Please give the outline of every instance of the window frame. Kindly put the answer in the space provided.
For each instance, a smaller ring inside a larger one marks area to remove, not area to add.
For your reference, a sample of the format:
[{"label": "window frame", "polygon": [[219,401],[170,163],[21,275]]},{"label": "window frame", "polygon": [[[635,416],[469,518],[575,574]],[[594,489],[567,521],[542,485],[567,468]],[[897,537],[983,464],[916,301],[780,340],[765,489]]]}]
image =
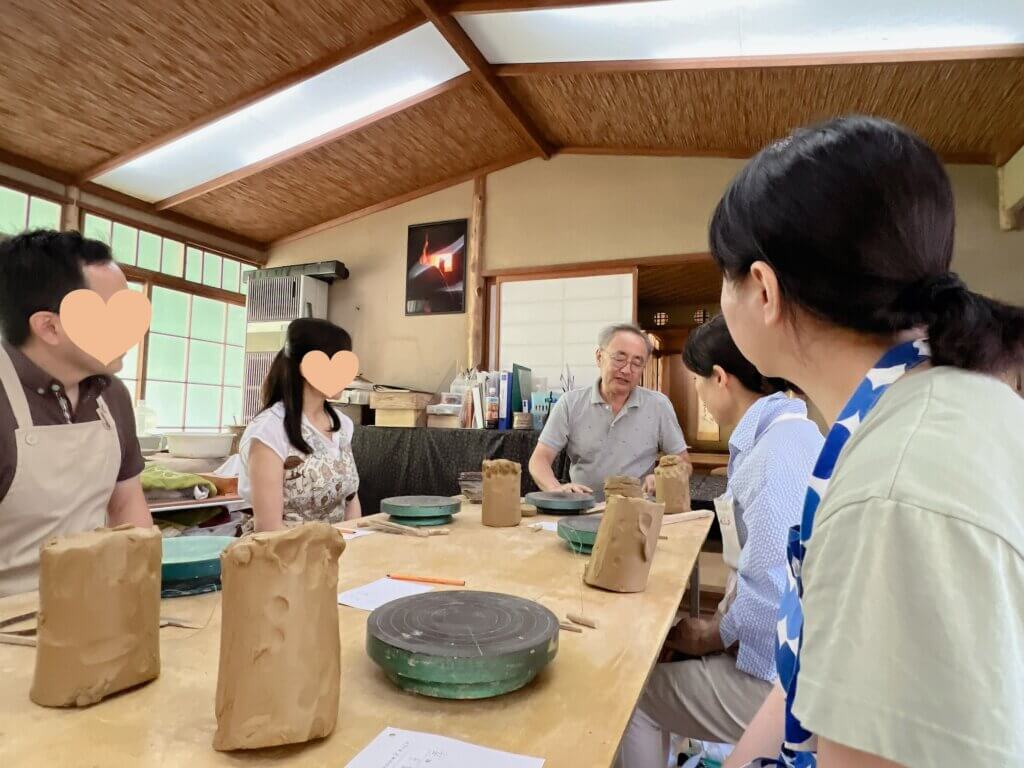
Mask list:
[{"label": "window frame", "polygon": [[[0,186],[28,196],[25,214],[25,226],[20,232],[28,231],[28,227],[31,216],[32,198],[38,198],[58,206],[60,210],[58,217],[57,230],[63,231],[65,210],[70,201],[67,197],[33,185],[24,183],[4,175],[0,174]],[[0,233],[0,237],[13,236]]]}]

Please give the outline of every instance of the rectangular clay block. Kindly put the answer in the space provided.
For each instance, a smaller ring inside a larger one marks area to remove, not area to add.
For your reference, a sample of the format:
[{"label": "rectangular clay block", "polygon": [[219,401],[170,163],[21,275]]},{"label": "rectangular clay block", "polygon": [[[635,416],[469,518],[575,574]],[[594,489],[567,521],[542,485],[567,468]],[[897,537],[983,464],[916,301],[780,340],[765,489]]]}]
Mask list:
[{"label": "rectangular clay block", "polygon": [[160,672],[159,636],[162,538],[157,528],[143,529],[127,525],[112,529],[102,529],[49,540],[40,547],[40,584],[36,662],[30,697],[36,704],[53,707],[86,706],[118,692],[157,678]]},{"label": "rectangular clay block", "polygon": [[664,505],[646,500],[614,495],[608,499],[589,562],[585,571],[584,580],[589,585],[617,592],[640,592],[645,589],[653,560],[664,513]]},{"label": "rectangular clay block", "polygon": [[338,559],[345,546],[342,533],[325,523],[307,523],[288,530],[248,535],[227,548],[221,555],[222,581],[222,626],[216,700],[217,729],[212,746],[219,751],[249,749],[303,742],[329,735],[334,729],[338,713],[340,682],[340,642],[337,601]]},{"label": "rectangular clay block", "polygon": [[622,475],[614,475],[606,478],[604,486],[604,493],[606,498],[613,495],[618,495],[633,498],[643,498],[643,492],[642,483],[639,478]]},{"label": "rectangular clay block", "polygon": [[519,525],[522,515],[520,491],[521,473],[521,465],[515,462],[500,459],[491,461],[484,461],[482,466],[483,482],[482,520],[484,526],[499,527],[510,527]]},{"label": "rectangular clay block", "polygon": [[690,482],[690,468],[675,455],[666,455],[661,458],[655,470],[656,501],[665,504],[665,514],[669,515],[687,512],[691,511]]}]

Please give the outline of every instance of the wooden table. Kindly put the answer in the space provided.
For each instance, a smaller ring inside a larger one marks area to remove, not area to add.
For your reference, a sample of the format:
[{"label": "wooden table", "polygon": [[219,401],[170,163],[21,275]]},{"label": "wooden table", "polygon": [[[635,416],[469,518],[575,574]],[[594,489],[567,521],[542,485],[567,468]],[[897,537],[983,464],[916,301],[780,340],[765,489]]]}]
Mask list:
[{"label": "wooden table", "polygon": [[[557,659],[528,686],[510,695],[482,701],[437,700],[399,691],[364,653],[366,612],[339,605],[342,652],[341,703],[337,728],[330,738],[308,744],[243,753],[222,754],[212,750],[220,625],[220,593],[163,601],[162,615],[201,624],[202,630],[161,629],[162,674],[158,680],[85,709],[56,710],[35,706],[28,696],[33,671],[34,648],[0,645],[0,766],[209,766],[272,765],[285,758],[288,766],[344,766],[386,726],[436,733],[493,748],[545,758],[545,768],[571,768],[608,766],[673,619],[710,524],[710,518],[666,526],[667,540],[659,540],[647,591],[637,594],[616,594],[580,586],[585,557],[571,553],[554,533],[529,529],[529,523],[557,518],[526,518],[519,528],[494,529],[481,526],[479,506],[466,504],[451,526],[451,535],[419,538],[378,533],[351,541],[340,559],[340,591],[383,577],[388,571],[465,578],[468,588],[515,594],[541,602],[561,617],[580,610],[581,591],[586,614],[600,621],[600,628],[579,634],[562,631]],[[35,593],[0,599],[0,620],[36,608]]]}]

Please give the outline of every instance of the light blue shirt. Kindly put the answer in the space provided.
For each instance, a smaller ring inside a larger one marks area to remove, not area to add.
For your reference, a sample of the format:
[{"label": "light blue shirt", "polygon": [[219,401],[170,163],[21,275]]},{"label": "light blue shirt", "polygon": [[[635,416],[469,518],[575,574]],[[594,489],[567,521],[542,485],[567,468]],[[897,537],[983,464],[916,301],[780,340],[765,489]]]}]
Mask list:
[{"label": "light blue shirt", "polygon": [[720,624],[720,634],[727,649],[739,640],[737,669],[769,682],[776,678],[775,639],[778,607],[786,584],[786,548],[789,529],[799,523],[809,477],[825,440],[815,423],[809,420],[785,420],[770,426],[775,419],[785,414],[806,415],[806,404],[778,393],[758,399],[742,417],[729,440],[728,490],[733,495],[736,527],[742,549],[738,565],[736,597]]}]

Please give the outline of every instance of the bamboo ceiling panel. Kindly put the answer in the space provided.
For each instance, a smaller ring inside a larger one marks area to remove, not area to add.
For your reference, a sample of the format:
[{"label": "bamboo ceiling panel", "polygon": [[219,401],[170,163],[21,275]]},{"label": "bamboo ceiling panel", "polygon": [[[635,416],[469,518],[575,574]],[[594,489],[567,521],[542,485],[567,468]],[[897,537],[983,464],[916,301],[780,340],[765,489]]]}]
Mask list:
[{"label": "bamboo ceiling panel", "polygon": [[63,171],[77,173],[191,122],[316,61],[358,43],[375,32],[416,12],[410,0],[49,0],[4,0],[0,39],[0,148]]},{"label": "bamboo ceiling panel", "polygon": [[717,302],[720,296],[721,286],[721,275],[716,265],[710,258],[702,260],[667,265],[641,266],[638,271],[638,303],[647,305],[670,304],[697,304],[705,302]]},{"label": "bamboo ceiling panel", "polygon": [[507,77],[505,81],[555,145],[575,147],[624,148],[746,156],[803,124],[854,112],[879,115],[908,125],[948,158],[1005,162],[1024,141],[1024,58],[998,60],[746,69],[691,70],[637,73],[608,73]]},{"label": "bamboo ceiling panel", "polygon": [[425,187],[528,150],[520,136],[494,113],[490,98],[476,85],[453,90],[382,120],[350,135],[268,170],[196,198],[173,210],[207,222],[219,222],[237,232],[261,241],[269,241]]}]

